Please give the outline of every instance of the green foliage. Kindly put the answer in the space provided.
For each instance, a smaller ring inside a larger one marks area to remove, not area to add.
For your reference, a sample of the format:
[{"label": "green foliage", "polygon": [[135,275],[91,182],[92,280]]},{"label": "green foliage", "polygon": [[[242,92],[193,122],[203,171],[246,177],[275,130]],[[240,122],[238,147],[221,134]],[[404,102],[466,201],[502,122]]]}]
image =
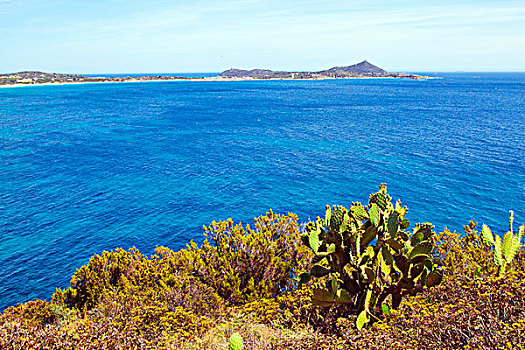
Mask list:
[{"label": "green foliage", "polygon": [[305,283],[312,277],[319,279],[314,288],[312,301],[317,305],[324,307],[346,305],[347,311],[358,315],[356,325],[360,330],[365,324],[379,319],[383,312],[382,307],[390,295],[392,308],[396,309],[400,304],[403,296],[415,294],[422,291],[425,286],[431,287],[440,283],[442,276],[440,272],[434,269],[431,256],[434,246],[432,224],[417,224],[411,235],[405,229],[410,225],[404,217],[407,211],[398,200],[394,207],[383,183],[378,192],[370,195],[367,207],[354,202],[349,210],[341,206],[327,207],[324,219],[318,217],[316,221],[307,224],[303,241],[316,255],[313,260],[315,264],[310,271],[299,276],[300,282]]},{"label": "green foliage", "polygon": [[0,316],[0,323],[18,321],[23,325],[30,327],[41,327],[54,322],[56,317],[53,311],[53,306],[48,303],[48,302],[40,300],[33,301],[30,301],[24,304],[20,304],[7,308]]},{"label": "green foliage", "polygon": [[504,236],[502,241],[499,235],[494,236],[488,226],[483,225],[481,236],[482,241],[486,246],[493,248],[493,258],[494,262],[498,268],[498,273],[501,278],[505,273],[507,265],[510,264],[518,252],[521,246],[521,238],[524,233],[525,227],[525,223],[520,227],[518,234],[514,235],[513,230],[513,223],[514,219],[513,215],[513,211],[510,211],[509,230]]},{"label": "green foliage", "polygon": [[231,219],[221,222],[213,222],[209,227],[205,227],[205,235],[211,238],[211,242],[206,239],[199,249],[193,242],[178,253],[162,247],[157,249],[157,254],[150,258],[140,253],[134,248],[127,251],[122,249],[93,256],[88,264],[78,269],[71,279],[71,287],[64,291],[60,290],[53,297],[56,302],[62,302],[81,311],[88,311],[97,305],[101,297],[112,291],[130,292],[138,287],[141,291],[186,290],[188,286],[202,284],[210,287],[215,299],[220,298],[232,303],[238,303],[266,297],[273,297],[294,287],[291,275],[293,271],[306,268],[311,254],[299,241],[299,228],[296,215],[274,215],[271,211],[264,216],[256,218],[253,226],[234,225]]},{"label": "green foliage", "polygon": [[[0,349],[84,349],[225,349],[240,343],[248,349],[525,349],[525,250],[515,246],[516,234],[512,229],[500,241],[501,261],[505,261],[505,279],[494,275],[501,271],[494,247],[483,243],[498,240],[488,229],[476,231],[477,224],[470,222],[462,235],[447,230],[435,235],[430,224],[422,224],[407,232],[406,208],[399,202],[393,205],[383,185],[380,191],[371,195],[367,206],[355,202],[348,210],[342,207],[328,207],[324,218],[308,224],[303,237],[295,215],[276,215],[271,212],[255,220],[253,225],[234,225],[230,219],[204,228],[208,239],[199,247],[193,241],[184,249],[176,252],[164,247],[157,248],[154,255],[148,257],[134,249],[119,249],[93,256],[87,265],[78,269],[67,290],[57,290],[50,302],[38,300],[8,308],[0,316]],[[525,228],[522,224],[516,236],[523,236]],[[333,307],[317,307],[312,300],[319,304]]]},{"label": "green foliage", "polygon": [[434,254],[434,260],[436,264],[444,269],[446,274],[456,276],[464,276],[471,279],[478,278],[484,275],[496,273],[497,269],[493,260],[489,254],[489,249],[482,241],[481,235],[476,229],[478,224],[470,221],[469,225],[464,226],[464,234],[451,232],[447,229],[437,235],[436,238],[437,245]]},{"label": "green foliage", "polygon": [[233,333],[229,339],[228,346],[229,344],[229,350],[242,350],[243,348],[243,342],[242,338],[240,334],[236,332],[237,333]]},{"label": "green foliage", "polygon": [[234,304],[239,304],[264,298],[274,297],[287,290],[295,289],[295,282],[291,277],[295,271],[303,270],[309,265],[312,254],[300,241],[300,228],[295,214],[281,215],[270,211],[264,216],[256,218],[253,226],[240,224],[234,225],[231,219],[218,223],[214,222],[208,227],[204,227],[206,237],[210,239],[205,241],[202,246],[191,259],[193,266],[193,273],[202,281],[216,290],[221,297]]}]

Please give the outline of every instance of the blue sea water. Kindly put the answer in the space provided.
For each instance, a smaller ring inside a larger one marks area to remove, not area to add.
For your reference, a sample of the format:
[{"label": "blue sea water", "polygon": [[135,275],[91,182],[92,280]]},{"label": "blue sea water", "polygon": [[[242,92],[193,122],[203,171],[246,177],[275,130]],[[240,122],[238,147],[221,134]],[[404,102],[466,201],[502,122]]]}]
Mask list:
[{"label": "blue sea water", "polygon": [[459,230],[472,219],[487,224],[500,233],[506,230],[509,210],[514,209],[517,223],[525,222],[525,73],[434,73],[443,79],[420,81],[383,79],[304,81],[194,82],[165,82],[44,86],[0,89],[0,309],[35,298],[48,298],[57,287],[67,287],[71,275],[95,253],[122,247],[135,247],[150,255],[158,244],[179,250],[191,239],[202,241],[202,225],[228,217],[246,222],[272,208],[276,212],[296,212],[303,221],[323,214],[325,203],[350,205],[352,201],[363,201],[385,181],[394,199],[400,198],[409,208],[409,221],[433,222],[438,230]]}]

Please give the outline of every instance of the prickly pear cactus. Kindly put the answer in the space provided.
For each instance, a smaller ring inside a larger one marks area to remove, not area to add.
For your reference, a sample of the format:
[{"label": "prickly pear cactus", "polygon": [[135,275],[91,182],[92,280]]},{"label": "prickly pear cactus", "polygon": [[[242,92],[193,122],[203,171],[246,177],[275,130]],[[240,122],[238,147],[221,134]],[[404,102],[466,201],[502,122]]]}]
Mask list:
[{"label": "prickly pear cactus", "polygon": [[243,348],[243,342],[242,338],[240,334],[236,332],[237,333],[233,333],[229,339],[229,350],[242,350]]},{"label": "prickly pear cactus", "polygon": [[493,235],[490,229],[485,225],[483,225],[481,236],[482,243],[493,248],[493,259],[496,266],[498,266],[498,273],[500,277],[504,276],[506,270],[506,266],[513,260],[521,247],[521,239],[525,231],[525,225],[520,226],[518,233],[514,236],[513,225],[514,218],[513,211],[510,211],[509,230],[504,236],[502,241],[500,235]]},{"label": "prickly pear cactus", "polygon": [[370,195],[368,206],[354,201],[349,209],[341,206],[327,207],[324,219],[318,217],[316,221],[307,224],[303,240],[316,255],[310,271],[303,273],[299,276],[300,283],[307,283],[312,278],[316,278],[312,301],[317,305],[326,307],[344,304],[357,316],[356,326],[361,328],[371,321],[379,319],[384,310],[391,310],[386,304],[387,297],[391,295],[391,307],[395,309],[399,306],[403,296],[408,294],[413,295],[428,287],[435,286],[441,282],[442,274],[434,268],[431,256],[434,246],[432,224],[417,224],[411,233],[407,231],[409,223],[404,217],[407,211],[406,207],[402,207],[400,200],[393,205],[384,183],[378,192]]}]

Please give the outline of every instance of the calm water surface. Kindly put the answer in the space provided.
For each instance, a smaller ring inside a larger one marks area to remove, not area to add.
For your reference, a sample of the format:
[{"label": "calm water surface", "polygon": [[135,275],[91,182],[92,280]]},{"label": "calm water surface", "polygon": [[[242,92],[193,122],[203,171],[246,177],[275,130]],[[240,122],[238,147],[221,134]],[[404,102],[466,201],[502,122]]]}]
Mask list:
[{"label": "calm water surface", "polygon": [[500,233],[506,228],[509,208],[515,210],[516,222],[525,222],[525,74],[439,74],[443,79],[423,81],[397,80],[264,81],[256,82],[175,82],[49,86],[0,89],[0,309],[35,298],[48,298],[56,287],[67,287],[71,275],[95,253],[120,247],[135,246],[149,255],[158,244],[179,250],[191,239],[202,241],[201,225],[229,217],[247,222],[271,208],[276,212],[296,212],[303,221],[323,213],[325,203],[350,205],[352,201],[363,201],[385,181],[391,194],[408,205],[410,222],[426,221],[458,231],[471,219],[487,224]]}]

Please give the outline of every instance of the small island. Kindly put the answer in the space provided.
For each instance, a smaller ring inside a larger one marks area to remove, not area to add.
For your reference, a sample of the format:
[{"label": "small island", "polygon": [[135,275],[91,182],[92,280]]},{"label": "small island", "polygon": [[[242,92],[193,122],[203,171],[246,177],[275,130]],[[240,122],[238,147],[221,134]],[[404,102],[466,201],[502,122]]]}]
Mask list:
[{"label": "small island", "polygon": [[191,77],[157,75],[148,75],[136,77],[125,76],[115,77],[91,77],[83,75],[75,74],[46,73],[34,71],[27,71],[15,73],[0,74],[0,86],[48,85],[53,84],[98,83],[135,82],[162,81],[230,81],[257,80],[313,80],[336,79],[375,78],[400,78],[416,80],[426,79],[431,78],[415,74],[395,73],[389,72],[372,64],[365,60],[365,61],[349,66],[338,66],[325,70],[315,72],[303,71],[292,72],[286,71],[275,71],[264,69],[245,70],[232,68],[225,71],[214,77]]},{"label": "small island", "polygon": [[234,69],[230,69],[221,73],[219,77],[225,78],[252,79],[260,79],[264,80],[273,79],[293,79],[310,80],[333,79],[358,78],[397,78],[420,79],[429,78],[420,75],[399,73],[392,73],[387,71],[372,64],[365,60],[356,64],[348,66],[338,66],[325,70],[314,72],[298,72],[276,71],[261,69],[246,70]]}]

